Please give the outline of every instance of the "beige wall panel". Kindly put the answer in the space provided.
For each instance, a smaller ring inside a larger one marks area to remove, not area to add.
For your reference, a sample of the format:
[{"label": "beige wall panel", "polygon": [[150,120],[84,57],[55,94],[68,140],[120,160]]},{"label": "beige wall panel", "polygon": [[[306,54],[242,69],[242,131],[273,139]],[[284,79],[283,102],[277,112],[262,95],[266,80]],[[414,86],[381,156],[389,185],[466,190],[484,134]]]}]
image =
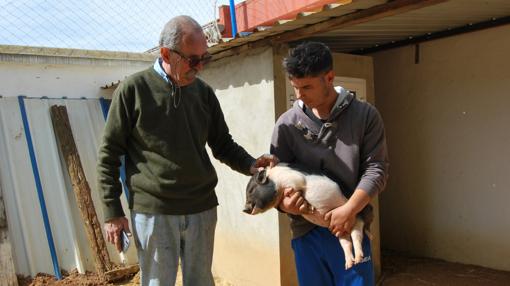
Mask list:
[{"label": "beige wall panel", "polygon": [[[245,190],[249,177],[237,173],[218,161],[213,161],[218,174],[219,181],[216,191],[220,204],[218,211],[218,222],[216,231],[215,248],[213,267],[214,274],[222,279],[235,285],[279,285],[280,279],[278,214],[274,209],[258,216],[250,216],[242,212],[245,200]],[[213,87],[219,100],[231,133],[236,141],[255,157],[268,152],[271,135],[275,120],[273,66],[272,48],[268,48],[222,59],[212,63],[202,72],[201,77]]]},{"label": "beige wall panel", "polygon": [[377,106],[381,112],[386,125],[391,163],[391,173],[388,189],[381,197],[382,239],[384,248],[402,251],[421,256],[435,257],[451,261],[473,264],[510,271],[510,222],[510,209],[508,205],[510,198],[510,111],[510,56],[510,26],[508,25],[420,44],[419,63],[415,63],[415,46],[408,46],[374,54]]}]

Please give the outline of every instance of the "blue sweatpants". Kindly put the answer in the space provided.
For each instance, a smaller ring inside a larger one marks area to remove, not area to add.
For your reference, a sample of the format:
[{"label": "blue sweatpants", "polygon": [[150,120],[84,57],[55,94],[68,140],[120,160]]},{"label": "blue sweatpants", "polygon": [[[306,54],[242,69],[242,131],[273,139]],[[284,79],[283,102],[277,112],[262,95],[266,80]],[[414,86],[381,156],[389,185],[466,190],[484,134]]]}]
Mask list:
[{"label": "blue sweatpants", "polygon": [[295,262],[300,286],[370,286],[375,285],[375,277],[371,255],[370,242],[368,237],[364,236],[363,245],[364,258],[363,262],[353,266],[350,270],[345,270],[345,261],[344,254],[338,239],[326,228],[321,227],[317,227],[305,235],[292,240],[292,246],[295,256]]}]

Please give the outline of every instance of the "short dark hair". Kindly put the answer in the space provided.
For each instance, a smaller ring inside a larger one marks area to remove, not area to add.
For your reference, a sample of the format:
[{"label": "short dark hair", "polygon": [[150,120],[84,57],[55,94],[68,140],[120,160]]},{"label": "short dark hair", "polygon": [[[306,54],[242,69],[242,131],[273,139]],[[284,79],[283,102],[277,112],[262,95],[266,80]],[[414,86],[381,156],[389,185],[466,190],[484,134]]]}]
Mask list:
[{"label": "short dark hair", "polygon": [[294,78],[315,77],[321,75],[322,73],[329,72],[333,67],[333,62],[330,49],[324,44],[319,42],[303,42],[290,51],[288,56],[283,61],[283,66],[290,78]]}]

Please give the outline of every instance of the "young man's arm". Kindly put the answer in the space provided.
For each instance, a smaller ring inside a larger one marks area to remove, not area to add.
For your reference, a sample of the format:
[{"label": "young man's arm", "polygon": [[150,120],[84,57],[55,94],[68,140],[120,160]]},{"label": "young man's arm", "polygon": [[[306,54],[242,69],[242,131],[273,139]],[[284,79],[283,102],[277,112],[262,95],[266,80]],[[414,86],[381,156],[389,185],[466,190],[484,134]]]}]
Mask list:
[{"label": "young man's arm", "polygon": [[325,218],[330,221],[330,229],[333,234],[337,236],[350,232],[354,224],[356,215],[369,203],[372,198],[384,189],[388,176],[388,161],[385,134],[382,119],[375,107],[370,106],[361,152],[361,160],[360,165],[361,177],[357,187],[347,203],[333,210],[326,214]]},{"label": "young man's arm", "polygon": [[365,190],[361,189],[356,189],[352,196],[349,199],[347,203],[341,206],[336,208],[325,215],[325,220],[330,221],[330,225],[329,229],[335,236],[339,237],[345,233],[349,233],[353,227],[355,222],[356,215],[370,202],[371,198]]}]

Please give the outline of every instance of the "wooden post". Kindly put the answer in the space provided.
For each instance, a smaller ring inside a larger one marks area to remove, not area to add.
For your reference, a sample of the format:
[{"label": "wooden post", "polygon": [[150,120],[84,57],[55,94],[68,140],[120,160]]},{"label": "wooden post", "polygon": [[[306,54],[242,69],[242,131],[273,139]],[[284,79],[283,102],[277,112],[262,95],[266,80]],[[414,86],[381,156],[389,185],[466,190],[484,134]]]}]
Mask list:
[{"label": "wooden post", "polygon": [[56,138],[67,167],[68,172],[71,180],[74,193],[83,220],[85,224],[86,233],[94,256],[97,273],[104,278],[105,272],[112,270],[112,264],[107,250],[105,241],[102,232],[101,224],[98,220],[90,193],[90,188],[85,176],[81,163],[80,157],[75,144],[66,108],[65,106],[52,105],[50,109],[51,117]]},{"label": "wooden post", "polygon": [[8,230],[7,219],[3,200],[3,196],[1,186],[0,189],[0,284],[7,286],[17,286],[18,284],[17,278],[12,258],[11,246],[10,241],[8,235]]}]

